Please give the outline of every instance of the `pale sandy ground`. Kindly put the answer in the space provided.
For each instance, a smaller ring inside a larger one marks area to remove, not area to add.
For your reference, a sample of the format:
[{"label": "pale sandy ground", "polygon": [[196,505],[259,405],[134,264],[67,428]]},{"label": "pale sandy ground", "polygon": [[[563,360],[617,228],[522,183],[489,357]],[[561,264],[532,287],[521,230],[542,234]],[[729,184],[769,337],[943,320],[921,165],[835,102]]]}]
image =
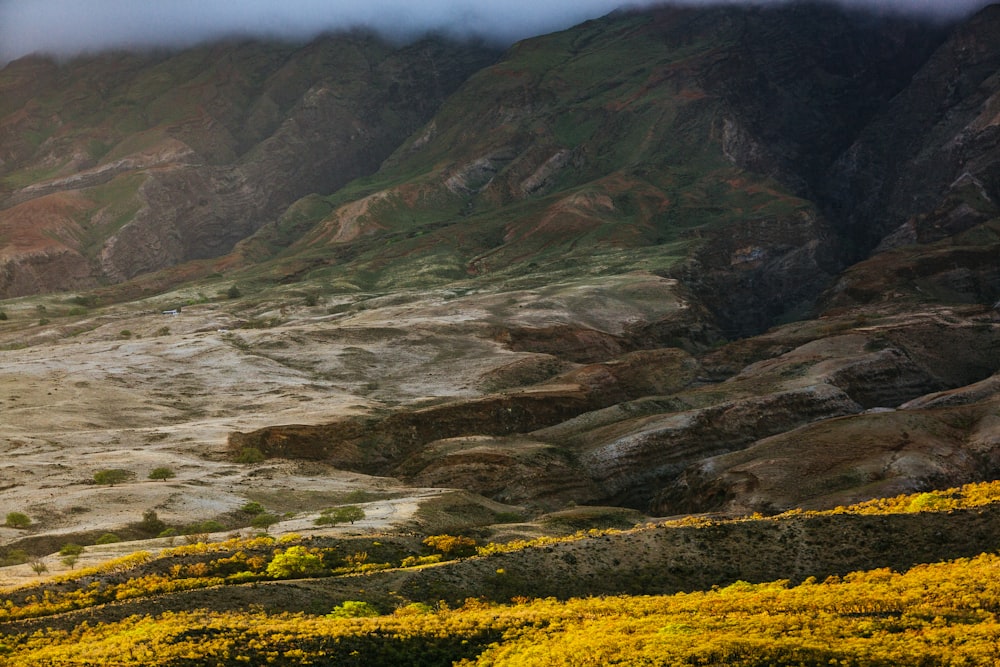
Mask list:
[{"label": "pale sandy ground", "polygon": [[[26,513],[36,525],[27,532],[0,526],[0,546],[37,534],[71,535],[83,530],[114,531],[152,509],[167,524],[180,525],[212,519],[256,499],[274,513],[293,515],[270,532],[313,532],[312,519],[348,491],[363,489],[402,497],[366,504],[366,520],[334,531],[384,530],[407,520],[431,490],[405,489],[399,482],[335,470],[322,464],[282,461],[251,465],[233,463],[226,450],[227,434],[279,423],[314,423],[373,408],[479,395],[478,382],[484,373],[529,355],[507,351],[490,337],[498,320],[536,327],[581,320],[614,333],[629,323],[653,319],[678,306],[669,281],[638,272],[627,276],[553,285],[536,290],[481,292],[461,289],[409,294],[326,297],[314,308],[304,307],[301,296],[255,303],[221,300],[184,307],[179,315],[163,315],[161,310],[192,295],[179,293],[136,304],[99,309],[82,316],[58,316],[67,308],[65,295],[0,303],[11,319],[0,323],[0,518],[13,511]],[[121,467],[136,473],[133,481],[113,487],[92,484],[95,471]],[[89,548],[77,567],[137,548],[131,544]],[[23,581],[33,575],[26,565],[0,569],[0,586]],[[242,322],[252,318],[280,317],[282,325],[265,329],[240,328]],[[149,481],[146,476],[157,466],[170,466],[178,475],[170,481]],[[45,303],[50,324],[38,326],[37,303]],[[66,569],[54,555],[44,559],[53,574]],[[336,303],[355,304],[345,312],[328,314]]]}]

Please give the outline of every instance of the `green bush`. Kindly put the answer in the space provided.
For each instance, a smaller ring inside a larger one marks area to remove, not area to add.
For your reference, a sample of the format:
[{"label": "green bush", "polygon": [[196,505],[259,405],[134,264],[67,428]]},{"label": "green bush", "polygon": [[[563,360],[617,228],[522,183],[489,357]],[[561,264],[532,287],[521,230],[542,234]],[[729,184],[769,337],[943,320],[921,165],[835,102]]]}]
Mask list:
[{"label": "green bush", "polygon": [[115,534],[110,532],[104,534],[100,536],[95,540],[95,544],[100,545],[112,544],[116,543],[121,542],[121,538]]},{"label": "green bush", "polygon": [[304,546],[293,546],[282,552],[277,552],[272,560],[268,565],[266,571],[268,575],[274,578],[289,578],[299,576],[309,576],[322,573],[325,569],[319,555],[309,552]]},{"label": "green bush", "polygon": [[20,512],[9,512],[6,516],[6,526],[11,528],[24,529],[30,527],[32,522],[28,516]]}]

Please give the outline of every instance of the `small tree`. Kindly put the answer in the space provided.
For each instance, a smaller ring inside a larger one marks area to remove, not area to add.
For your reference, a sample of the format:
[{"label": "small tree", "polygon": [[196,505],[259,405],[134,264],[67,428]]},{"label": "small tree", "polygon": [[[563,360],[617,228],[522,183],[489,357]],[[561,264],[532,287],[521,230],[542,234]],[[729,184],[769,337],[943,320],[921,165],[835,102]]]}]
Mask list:
[{"label": "small tree", "polygon": [[60,549],[59,554],[61,557],[61,562],[70,569],[72,569],[84,551],[84,547],[80,545],[72,543],[68,543]]},{"label": "small tree", "polygon": [[363,509],[356,506],[351,505],[324,510],[318,518],[313,522],[317,525],[323,525],[345,523],[349,523],[353,524],[356,521],[364,519],[366,515]]},{"label": "small tree", "polygon": [[132,471],[121,469],[105,469],[94,474],[94,482],[103,485],[115,486],[116,484],[123,483],[135,476]]},{"label": "small tree", "polygon": [[159,535],[167,528],[166,523],[159,519],[155,511],[150,509],[143,512],[142,519],[138,526],[141,531],[149,535]]},{"label": "small tree", "polygon": [[169,467],[162,466],[153,469],[148,475],[148,479],[153,480],[158,480],[162,481],[176,477],[176,473]]},{"label": "small tree", "polygon": [[8,319],[7,313],[1,310],[0,311],[0,321],[4,321]]},{"label": "small tree", "polygon": [[279,522],[279,517],[271,513],[263,512],[258,514],[252,519],[251,524],[252,527],[261,529],[267,532],[271,526]]},{"label": "small tree", "polygon": [[9,512],[6,516],[6,526],[11,528],[24,529],[30,527],[32,522],[28,516],[20,512]]},{"label": "small tree", "polygon": [[40,560],[36,560],[32,561],[30,565],[31,569],[35,572],[36,575],[40,575],[48,571],[48,568],[46,564]]},{"label": "small tree", "polygon": [[109,532],[102,535],[95,540],[95,544],[100,545],[104,545],[117,543],[121,541],[120,537],[113,533]]},{"label": "small tree", "polygon": [[236,284],[231,285],[226,293],[227,298],[232,299],[236,299],[241,297],[242,293]]}]

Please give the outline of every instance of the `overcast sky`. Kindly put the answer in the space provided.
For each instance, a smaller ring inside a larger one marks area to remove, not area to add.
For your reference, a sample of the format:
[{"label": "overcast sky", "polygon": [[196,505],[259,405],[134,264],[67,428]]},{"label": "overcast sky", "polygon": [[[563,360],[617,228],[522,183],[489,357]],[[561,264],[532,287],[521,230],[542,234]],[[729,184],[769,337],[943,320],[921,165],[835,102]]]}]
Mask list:
[{"label": "overcast sky", "polygon": [[[586,19],[601,16],[624,4],[655,4],[645,0],[413,0],[0,0],[0,62],[38,51],[63,55],[114,48],[154,46],[185,46],[225,36],[241,35],[305,39],[332,29],[364,25],[399,36],[408,36],[431,30],[443,30],[457,34],[487,36],[504,43],[567,27]],[[963,13],[988,4],[990,0],[838,0],[844,4],[873,6],[878,8],[941,14]],[[731,0],[738,3],[776,3],[784,0]],[[708,3],[716,0],[686,0],[686,4]]]}]

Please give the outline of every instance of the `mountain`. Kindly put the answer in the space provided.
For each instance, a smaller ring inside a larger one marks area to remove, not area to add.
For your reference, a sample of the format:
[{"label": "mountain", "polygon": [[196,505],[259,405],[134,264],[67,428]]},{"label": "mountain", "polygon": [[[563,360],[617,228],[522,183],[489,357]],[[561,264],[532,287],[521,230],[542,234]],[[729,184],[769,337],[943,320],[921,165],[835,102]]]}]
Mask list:
[{"label": "mountain", "polygon": [[0,295],[16,296],[43,291],[94,287],[192,260],[219,256],[308,193],[332,191],[373,170],[409,134],[430,118],[440,104],[467,76],[495,58],[497,53],[479,46],[429,39],[399,48],[367,33],[328,36],[306,46],[246,42],[219,44],[177,53],[138,55],[116,53],[59,63],[33,56],[9,64],[0,77],[0,224],[5,242]]},{"label": "mountain", "polygon": [[[456,526],[607,504],[654,516],[817,509],[996,478],[999,474],[1000,266],[1000,5],[951,25],[801,2],[763,7],[666,7],[620,12],[498,51],[435,37],[401,47],[362,32],[327,36],[307,45],[233,41],[180,52],[88,56],[60,63],[32,56],[0,70],[0,382],[12,481],[0,498],[45,518],[34,534],[3,539],[41,550],[58,539],[126,528],[137,518],[107,507],[154,508],[176,526],[213,520],[235,527],[245,502],[269,503],[300,522],[351,492],[412,495],[425,504],[435,488],[462,489],[466,514]],[[135,472],[170,464],[178,480],[101,489],[80,480],[121,464]]]}]

